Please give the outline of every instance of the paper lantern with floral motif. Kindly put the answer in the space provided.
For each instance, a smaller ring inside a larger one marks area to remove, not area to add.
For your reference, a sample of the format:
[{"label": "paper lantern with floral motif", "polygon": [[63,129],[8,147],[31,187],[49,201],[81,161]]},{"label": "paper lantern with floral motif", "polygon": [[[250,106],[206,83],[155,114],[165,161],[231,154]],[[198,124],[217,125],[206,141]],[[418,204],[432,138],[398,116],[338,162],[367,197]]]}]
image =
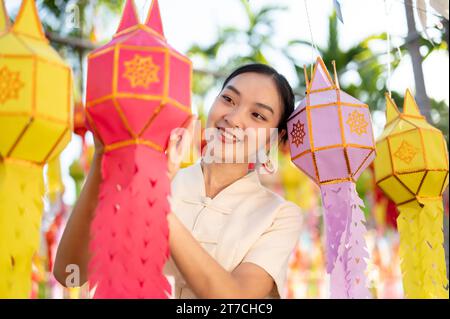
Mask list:
[{"label": "paper lantern with floral motif", "polygon": [[98,204],[91,227],[92,237],[90,248],[92,255],[89,265],[89,280],[92,286],[96,286],[95,298],[166,298],[170,293],[170,286],[162,272],[169,255],[167,215],[170,209],[168,198],[170,191],[170,183],[167,173],[167,157],[165,153],[171,131],[186,124],[190,118],[192,65],[190,61],[170,46],[164,37],[158,2],[154,0],[151,5],[146,22],[140,23],[132,0],[127,0],[117,32],[109,43],[91,53],[88,58],[86,116],[90,129],[105,144],[105,153],[102,159],[102,179]]},{"label": "paper lantern with floral motif", "polygon": [[402,114],[398,109],[393,99],[387,94],[386,116],[387,122],[383,132],[376,143],[378,156],[375,161],[375,177],[378,185],[384,192],[397,205],[399,212],[397,220],[397,225],[400,235],[400,254],[402,258],[401,264],[405,296],[409,298],[448,298],[448,280],[446,274],[445,254],[443,246],[443,210],[442,195],[448,184],[448,154],[445,139],[441,131],[429,124],[421,114],[412,94],[408,89],[405,95]]},{"label": "paper lantern with floral motif", "polygon": [[46,38],[39,18],[34,0],[23,0],[19,13],[13,26],[9,21],[3,0],[0,0],[0,298],[26,298],[30,296],[31,286],[31,269],[32,257],[38,248],[43,202],[44,189],[43,166],[57,157],[70,140],[72,123],[72,74],[70,68],[50,45]]},{"label": "paper lantern with floral motif", "polygon": [[366,231],[364,215],[360,207],[364,205],[356,191],[355,182],[363,171],[375,158],[375,149],[369,109],[367,105],[354,98],[340,89],[337,78],[333,81],[322,59],[318,57],[310,82],[305,72],[307,86],[306,95],[289,119],[288,130],[292,162],[320,186],[324,209],[324,218],[326,230],[327,271],[331,274],[331,298],[369,298],[370,294],[367,288],[365,275],[367,252],[364,237]]}]

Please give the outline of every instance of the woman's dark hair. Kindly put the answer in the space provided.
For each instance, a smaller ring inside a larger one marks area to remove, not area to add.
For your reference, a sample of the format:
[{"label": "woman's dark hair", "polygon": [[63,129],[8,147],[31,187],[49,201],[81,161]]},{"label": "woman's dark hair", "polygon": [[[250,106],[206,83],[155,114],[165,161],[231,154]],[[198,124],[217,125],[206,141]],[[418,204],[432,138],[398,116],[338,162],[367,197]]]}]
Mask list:
[{"label": "woman's dark hair", "polygon": [[295,97],[292,89],[289,83],[285,77],[279,73],[273,68],[267,65],[257,63],[255,64],[250,64],[242,66],[233,71],[225,80],[222,89],[223,90],[230,81],[237,76],[244,73],[254,73],[263,74],[272,77],[274,81],[278,91],[283,106],[281,117],[278,126],[279,134],[283,129],[285,132],[285,134],[280,142],[285,143],[288,137],[287,126],[287,121],[289,117],[293,112],[295,107]]}]

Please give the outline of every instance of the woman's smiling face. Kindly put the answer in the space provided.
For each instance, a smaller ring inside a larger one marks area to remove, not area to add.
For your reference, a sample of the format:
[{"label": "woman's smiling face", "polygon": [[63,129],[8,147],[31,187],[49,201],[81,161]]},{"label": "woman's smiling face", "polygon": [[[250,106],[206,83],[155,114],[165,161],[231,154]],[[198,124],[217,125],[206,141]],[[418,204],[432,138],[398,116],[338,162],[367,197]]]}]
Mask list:
[{"label": "woman's smiling face", "polygon": [[228,82],[215,100],[208,115],[206,138],[209,150],[209,155],[218,160],[229,162],[254,162],[254,157],[258,151],[265,151],[269,148],[271,141],[277,141],[277,128],[282,115],[283,109],[280,96],[273,78],[268,75],[250,72],[237,75]]}]

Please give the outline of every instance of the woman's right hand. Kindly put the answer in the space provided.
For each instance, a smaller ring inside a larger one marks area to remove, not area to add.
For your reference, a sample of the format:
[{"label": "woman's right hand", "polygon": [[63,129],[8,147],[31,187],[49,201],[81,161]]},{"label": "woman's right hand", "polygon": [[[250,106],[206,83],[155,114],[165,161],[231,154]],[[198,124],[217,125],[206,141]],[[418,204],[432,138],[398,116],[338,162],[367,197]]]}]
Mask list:
[{"label": "woman's right hand", "polygon": [[195,127],[197,119],[197,115],[192,115],[185,127],[178,128],[172,131],[168,145],[167,149],[168,165],[168,176],[171,181],[180,168],[180,166],[187,152],[192,148],[192,144],[195,140],[194,136],[195,132]]}]

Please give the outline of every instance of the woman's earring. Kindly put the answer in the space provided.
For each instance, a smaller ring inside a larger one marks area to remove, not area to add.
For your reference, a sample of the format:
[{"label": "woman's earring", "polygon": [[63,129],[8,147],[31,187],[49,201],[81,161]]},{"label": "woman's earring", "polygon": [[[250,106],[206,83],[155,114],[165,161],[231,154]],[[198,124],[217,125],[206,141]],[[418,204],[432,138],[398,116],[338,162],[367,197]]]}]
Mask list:
[{"label": "woman's earring", "polygon": [[269,174],[273,174],[275,171],[275,169],[270,159],[270,157],[266,162],[262,164],[262,165],[267,172]]}]

